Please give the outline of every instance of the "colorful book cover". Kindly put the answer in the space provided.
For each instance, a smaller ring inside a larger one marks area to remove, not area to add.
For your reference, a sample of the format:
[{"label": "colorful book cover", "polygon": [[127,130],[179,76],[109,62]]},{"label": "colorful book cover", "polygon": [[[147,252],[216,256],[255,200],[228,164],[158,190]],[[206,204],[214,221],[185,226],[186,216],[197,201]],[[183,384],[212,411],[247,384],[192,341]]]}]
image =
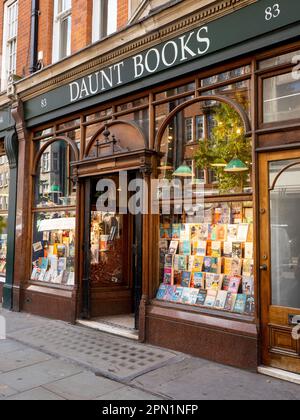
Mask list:
[{"label": "colorful book cover", "polygon": [[203,263],[203,271],[206,273],[211,273],[212,263],[212,258],[210,257],[205,257]]},{"label": "colorful book cover", "polygon": [[214,213],[214,209],[212,208],[207,208],[209,209],[204,209],[204,223],[212,224],[213,223]]},{"label": "colorful book cover", "polygon": [[246,242],[245,245],[245,259],[250,259],[248,260],[254,259],[254,246],[252,242]]},{"label": "colorful book cover", "polygon": [[237,297],[234,308],[233,312],[241,314],[244,314],[245,312],[246,306],[247,296],[243,294],[238,294]]},{"label": "colorful book cover", "polygon": [[190,231],[191,233],[191,239],[192,241],[196,241],[199,240],[200,236],[201,225],[199,224],[193,224],[191,227]]},{"label": "colorful book cover", "polygon": [[208,236],[209,230],[208,225],[209,224],[205,223],[201,225],[199,232],[199,240],[202,241],[206,241],[208,240]]},{"label": "colorful book cover", "polygon": [[67,284],[69,286],[74,286],[75,284],[75,272],[69,272]]},{"label": "colorful book cover", "polygon": [[215,305],[215,308],[220,309],[224,309],[225,307],[226,302],[227,298],[228,292],[220,290],[218,293]]},{"label": "colorful book cover", "polygon": [[183,291],[184,291],[183,287],[177,287],[172,296],[171,301],[172,302],[176,303],[180,303],[182,299]]},{"label": "colorful book cover", "polygon": [[228,258],[232,258],[233,254],[233,243],[231,242],[226,241],[225,243],[224,241],[224,246],[223,253],[224,257]]},{"label": "colorful book cover", "polygon": [[194,244],[196,244],[196,246],[194,246],[194,251],[195,255],[205,257],[207,254],[207,241],[198,241]]},{"label": "colorful book cover", "polygon": [[232,244],[232,256],[233,258],[237,258],[242,259],[243,257],[243,244],[239,242],[235,242],[233,243]]},{"label": "colorful book cover", "polygon": [[166,294],[167,290],[167,286],[165,284],[161,284],[157,293],[156,298],[158,300],[163,300]]},{"label": "colorful book cover", "polygon": [[179,242],[180,238],[181,232],[182,227],[181,224],[173,224],[172,227],[172,240],[178,240]]},{"label": "colorful book cover", "polygon": [[169,249],[169,254],[173,254],[174,255],[176,254],[178,250],[179,242],[177,241],[171,241]]},{"label": "colorful book cover", "polygon": [[247,242],[249,230],[249,224],[242,224],[244,223],[240,224],[239,223],[237,237],[237,241],[246,242]]},{"label": "colorful book cover", "polygon": [[187,256],[181,255],[179,255],[178,264],[178,271],[186,271],[187,269]]},{"label": "colorful book cover", "polygon": [[252,222],[249,226],[248,236],[247,238],[247,242],[252,242],[253,244],[254,238],[254,226]]},{"label": "colorful book cover", "polygon": [[232,275],[232,258],[224,258],[224,274],[230,276]]},{"label": "colorful book cover", "polygon": [[233,242],[237,240],[238,229],[238,225],[233,224],[229,224],[227,230],[227,241]]},{"label": "colorful book cover", "polygon": [[192,273],[188,271],[183,271],[182,274],[181,286],[185,288],[189,288],[191,284],[191,275]]},{"label": "colorful book cover", "polygon": [[199,293],[199,290],[195,289],[190,289],[190,296],[189,303],[192,305],[196,305]]},{"label": "colorful book cover", "polygon": [[47,258],[41,258],[39,261],[39,268],[43,270],[47,270],[49,265],[49,259]]},{"label": "colorful book cover", "polygon": [[229,292],[228,293],[224,309],[227,311],[232,312],[234,309],[235,303],[237,298],[237,294]]},{"label": "colorful book cover", "polygon": [[182,295],[181,299],[181,303],[184,304],[190,304],[191,295],[190,294],[190,290],[193,290],[187,287],[185,287],[184,286]]},{"label": "colorful book cover", "polygon": [[232,276],[230,279],[229,288],[228,286],[228,291],[231,293],[238,294],[239,292],[242,280],[242,277],[238,276]]},{"label": "colorful book cover", "polygon": [[38,279],[38,281],[42,281],[40,282],[44,281],[46,274],[47,270],[45,269],[41,269],[40,272]]},{"label": "colorful book cover", "polygon": [[165,268],[172,268],[174,264],[174,255],[172,254],[168,254],[166,255],[165,256]]},{"label": "colorful book cover", "polygon": [[241,276],[242,272],[242,264],[243,266],[242,260],[237,258],[233,258],[232,260],[232,264],[231,273],[233,276]]},{"label": "colorful book cover", "polygon": [[166,285],[173,285],[174,277],[174,270],[171,268],[165,268],[164,271],[164,276],[163,283]]},{"label": "colorful book cover", "polygon": [[193,275],[193,287],[196,289],[205,289],[205,273],[199,272],[194,272]]},{"label": "colorful book cover", "polygon": [[252,276],[246,277],[248,276],[243,276],[242,282],[242,286],[243,294],[248,295],[253,295],[254,293],[254,277]]},{"label": "colorful book cover", "polygon": [[164,297],[164,301],[170,302],[172,299],[174,293],[176,289],[176,286],[167,286],[166,293]]},{"label": "colorful book cover", "polygon": [[209,290],[217,290],[217,291],[222,289],[223,279],[223,275],[219,274],[206,273],[206,279],[205,277],[206,289]]},{"label": "colorful book cover", "polygon": [[244,259],[243,262],[243,275],[249,277],[253,276],[254,274],[254,260]]},{"label": "colorful book cover", "polygon": [[159,244],[159,248],[161,252],[167,253],[169,248],[168,240],[164,239],[160,239]]},{"label": "colorful book cover", "polygon": [[222,224],[218,224],[220,225],[217,225],[217,236],[216,240],[218,241],[222,241],[223,242],[227,240],[227,226]]},{"label": "colorful book cover", "polygon": [[231,222],[231,211],[230,207],[222,207],[222,211],[220,223],[226,225],[230,224]]},{"label": "colorful book cover", "polygon": [[56,271],[58,271],[58,259],[56,255],[52,256],[50,260],[51,270]]},{"label": "colorful book cover", "polygon": [[221,222],[222,214],[222,208],[215,208],[214,211],[213,223],[215,224],[219,224]]},{"label": "colorful book cover", "polygon": [[170,227],[169,225],[169,227],[161,226],[160,229],[160,238],[163,239],[167,239],[167,240],[171,239],[172,231]]},{"label": "colorful book cover", "polygon": [[218,235],[218,225],[211,225],[210,230],[210,239],[213,241],[217,241]]},{"label": "colorful book cover", "polygon": [[187,241],[191,240],[191,225],[187,223],[186,223],[182,225],[182,227],[180,235],[180,241],[182,242],[187,240]]},{"label": "colorful book cover", "polygon": [[222,242],[218,241],[212,241],[212,245],[211,256],[216,258],[220,258],[222,255]]},{"label": "colorful book cover", "polygon": [[67,269],[67,258],[63,257],[62,257],[58,259],[58,270],[59,274]]},{"label": "colorful book cover", "polygon": [[219,258],[212,257],[211,260],[211,273],[220,274],[222,270],[222,260],[223,259]]},{"label": "colorful book cover", "polygon": [[207,251],[206,256],[211,257],[212,251],[212,241],[210,240],[208,241],[207,242]]},{"label": "colorful book cover", "polygon": [[253,315],[255,312],[255,299],[253,295],[247,295],[246,303],[245,312],[247,315]]},{"label": "colorful book cover", "polygon": [[213,308],[215,306],[217,295],[218,292],[214,290],[208,290],[204,305],[205,307],[209,307]]},{"label": "colorful book cover", "polygon": [[224,291],[228,291],[229,289],[230,282],[231,276],[229,275],[224,275],[223,280],[223,285],[222,287]]},{"label": "colorful book cover", "polygon": [[195,257],[194,255],[190,255],[188,258],[188,270],[186,271],[191,271],[192,273],[194,266]]},{"label": "colorful book cover", "polygon": [[183,242],[182,240],[181,246],[182,254],[188,256],[191,254],[191,241],[189,240],[184,240]]},{"label": "colorful book cover", "polygon": [[254,219],[254,213],[253,208],[249,208],[251,207],[247,208],[244,208],[244,219],[246,223],[251,224],[253,223]]},{"label": "colorful book cover", "polygon": [[182,281],[182,272],[180,271],[175,271],[174,269],[174,285],[176,285],[180,286]]},{"label": "colorful book cover", "polygon": [[207,295],[207,291],[205,290],[200,290],[198,294],[197,300],[196,303],[197,305],[204,306]]},{"label": "colorful book cover", "polygon": [[193,268],[194,272],[202,272],[203,270],[204,261],[204,257],[199,256],[195,256],[194,259],[194,264]]}]

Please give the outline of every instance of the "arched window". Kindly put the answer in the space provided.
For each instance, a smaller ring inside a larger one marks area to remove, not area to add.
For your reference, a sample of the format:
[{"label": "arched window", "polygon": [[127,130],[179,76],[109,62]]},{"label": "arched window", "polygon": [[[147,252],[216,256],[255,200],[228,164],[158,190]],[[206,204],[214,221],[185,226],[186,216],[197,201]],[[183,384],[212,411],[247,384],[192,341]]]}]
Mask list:
[{"label": "arched window", "polygon": [[[237,92],[231,97],[211,95],[194,98],[173,108],[170,102],[171,112],[158,131],[156,143],[160,153],[160,161],[158,167],[158,176],[163,181],[158,191],[161,213],[160,236],[160,287],[157,295],[157,299],[179,304],[191,305],[211,309],[253,316],[255,307],[254,286],[253,221],[252,183],[252,144],[249,136],[250,128],[246,105],[242,92]],[[166,211],[168,200],[170,204],[170,212]],[[166,184],[171,188],[166,192]]]},{"label": "arched window", "polygon": [[78,160],[78,151],[76,143],[68,138],[61,137],[36,142],[36,152],[34,164],[33,193],[34,191],[33,220],[32,270],[31,281],[70,287],[75,286],[75,240],[76,218],[76,184],[74,183],[71,162]]}]

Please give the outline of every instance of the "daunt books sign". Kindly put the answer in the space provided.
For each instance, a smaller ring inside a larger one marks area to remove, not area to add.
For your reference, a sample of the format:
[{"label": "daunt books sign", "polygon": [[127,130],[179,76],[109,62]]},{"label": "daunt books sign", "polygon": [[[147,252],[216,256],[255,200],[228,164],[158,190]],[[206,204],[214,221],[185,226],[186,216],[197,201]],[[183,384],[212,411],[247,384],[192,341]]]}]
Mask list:
[{"label": "daunt books sign", "polygon": [[[158,82],[182,75],[186,71],[199,70],[214,62],[210,57],[214,57],[217,63],[220,58],[217,53],[228,50],[230,47],[242,45],[246,42],[296,23],[300,23],[300,1],[290,0],[258,0],[257,2],[203,25],[149,49],[103,68],[96,69],[93,73],[32,99],[25,103],[25,119],[30,120],[52,112],[61,108],[68,107],[67,112],[77,111],[113,98],[111,91],[116,89],[115,96],[131,92],[135,89],[139,89],[149,87]],[[243,52],[250,52],[245,47]]]}]

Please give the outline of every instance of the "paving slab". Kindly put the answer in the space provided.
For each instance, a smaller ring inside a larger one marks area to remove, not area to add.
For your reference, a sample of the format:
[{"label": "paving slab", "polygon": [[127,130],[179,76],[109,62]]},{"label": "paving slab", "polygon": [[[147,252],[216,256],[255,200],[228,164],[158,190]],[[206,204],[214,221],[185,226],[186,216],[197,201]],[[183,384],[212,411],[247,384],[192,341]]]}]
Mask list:
[{"label": "paving slab", "polygon": [[0,355],[4,355],[7,353],[13,352],[15,351],[22,350],[26,348],[23,344],[12,341],[12,340],[7,339],[5,340],[0,340]]},{"label": "paving slab", "polygon": [[[145,375],[133,382],[146,389],[151,388],[153,392],[166,396],[172,399],[197,400],[285,400],[300,400],[300,386],[288,383],[253,373],[208,362],[196,369],[183,375],[176,375],[176,365],[168,366],[157,371]],[[196,367],[198,361],[192,364]]]},{"label": "paving slab", "polygon": [[115,391],[108,393],[107,393],[96,399],[96,400],[117,401],[140,401],[138,400],[145,401],[161,401],[165,400],[161,397],[156,396],[148,392],[126,386],[125,386]]},{"label": "paving slab", "polygon": [[0,378],[0,400],[4,400],[8,397],[9,397],[18,393],[18,391],[12,388],[5,384],[2,384]]},{"label": "paving slab", "polygon": [[60,400],[64,400],[63,398],[41,387],[40,387],[21,393],[20,393],[14,396],[7,398],[7,400],[30,401],[49,401]]},{"label": "paving slab", "polygon": [[8,337],[15,340],[50,354],[76,362],[100,375],[116,380],[127,382],[145,373],[182,359],[182,356],[177,353],[155,347],[149,346],[111,335],[81,327],[69,325],[61,322],[48,320],[47,327],[40,326],[10,333]]},{"label": "paving slab", "polygon": [[84,372],[77,375],[61,380],[55,382],[44,386],[44,388],[68,400],[93,400],[103,395],[123,388],[123,385],[117,382],[104,378],[97,377],[94,373],[90,372]]},{"label": "paving slab", "polygon": [[37,351],[33,349],[28,348],[24,349],[10,352],[10,353],[1,354],[1,349],[0,352],[1,355],[0,360],[0,372],[4,373],[21,368],[34,365],[35,364],[51,360],[51,357],[41,352]]},{"label": "paving slab", "polygon": [[14,371],[8,373],[0,374],[0,384],[6,385],[21,392],[29,390],[64,378],[70,376],[80,373],[82,368],[73,364],[58,360],[51,360],[46,362],[41,363]]}]

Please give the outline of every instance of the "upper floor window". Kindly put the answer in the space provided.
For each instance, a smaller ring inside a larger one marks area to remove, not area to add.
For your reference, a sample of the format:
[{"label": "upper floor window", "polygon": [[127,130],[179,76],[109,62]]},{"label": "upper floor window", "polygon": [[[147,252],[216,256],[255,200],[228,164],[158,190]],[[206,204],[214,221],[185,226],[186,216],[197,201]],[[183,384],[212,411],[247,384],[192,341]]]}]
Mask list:
[{"label": "upper floor window", "polygon": [[58,61],[70,55],[71,53],[71,37],[72,15],[72,0],[54,0],[54,19],[53,42],[53,62]]},{"label": "upper floor window", "polygon": [[6,1],[4,8],[4,13],[3,36],[3,46],[2,69],[2,77],[1,90],[6,90],[8,78],[13,74],[16,74],[17,43],[18,23],[18,1]]},{"label": "upper floor window", "polygon": [[117,31],[118,9],[118,0],[93,0],[93,43],[112,34]]}]

